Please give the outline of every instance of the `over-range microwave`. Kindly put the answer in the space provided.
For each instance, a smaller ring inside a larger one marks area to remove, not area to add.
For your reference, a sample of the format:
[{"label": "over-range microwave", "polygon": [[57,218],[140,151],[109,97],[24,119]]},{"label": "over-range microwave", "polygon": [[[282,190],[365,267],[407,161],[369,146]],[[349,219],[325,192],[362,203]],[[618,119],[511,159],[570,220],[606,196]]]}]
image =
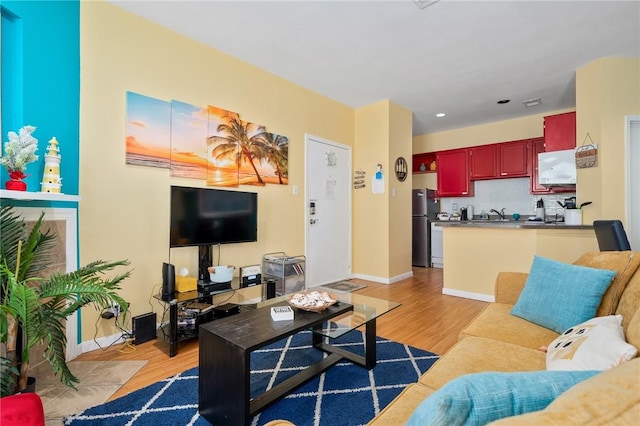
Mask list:
[{"label": "over-range microwave", "polygon": [[539,183],[544,186],[554,187],[563,186],[576,186],[576,172],[575,149],[538,153],[538,173]]}]

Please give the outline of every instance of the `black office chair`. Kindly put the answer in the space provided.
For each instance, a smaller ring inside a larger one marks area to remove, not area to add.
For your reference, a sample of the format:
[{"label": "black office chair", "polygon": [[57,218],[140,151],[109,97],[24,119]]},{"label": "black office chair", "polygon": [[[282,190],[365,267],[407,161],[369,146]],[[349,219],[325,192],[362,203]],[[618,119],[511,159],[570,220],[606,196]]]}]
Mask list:
[{"label": "black office chair", "polygon": [[622,223],[620,220],[595,220],[593,225],[600,251],[626,251],[632,250]]}]

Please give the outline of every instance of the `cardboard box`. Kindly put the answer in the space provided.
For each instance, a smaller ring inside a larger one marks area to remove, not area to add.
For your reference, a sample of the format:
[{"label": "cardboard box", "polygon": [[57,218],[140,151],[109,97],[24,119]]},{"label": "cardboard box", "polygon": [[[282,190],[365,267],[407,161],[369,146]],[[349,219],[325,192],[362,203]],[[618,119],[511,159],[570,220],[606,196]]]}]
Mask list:
[{"label": "cardboard box", "polygon": [[195,291],[197,288],[197,279],[194,277],[176,276],[176,291],[182,293],[191,291]]}]

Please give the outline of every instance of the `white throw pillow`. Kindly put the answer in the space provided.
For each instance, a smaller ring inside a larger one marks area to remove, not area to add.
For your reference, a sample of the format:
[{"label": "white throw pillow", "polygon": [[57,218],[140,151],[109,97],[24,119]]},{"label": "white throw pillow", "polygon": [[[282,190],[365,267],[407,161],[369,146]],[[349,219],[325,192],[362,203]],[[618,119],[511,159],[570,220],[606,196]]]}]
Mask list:
[{"label": "white throw pillow", "polygon": [[631,359],[638,353],[637,349],[625,341],[621,315],[610,315],[612,316],[597,317],[570,328],[553,341],[548,347],[546,357],[546,364],[547,370],[605,370],[611,368]]}]

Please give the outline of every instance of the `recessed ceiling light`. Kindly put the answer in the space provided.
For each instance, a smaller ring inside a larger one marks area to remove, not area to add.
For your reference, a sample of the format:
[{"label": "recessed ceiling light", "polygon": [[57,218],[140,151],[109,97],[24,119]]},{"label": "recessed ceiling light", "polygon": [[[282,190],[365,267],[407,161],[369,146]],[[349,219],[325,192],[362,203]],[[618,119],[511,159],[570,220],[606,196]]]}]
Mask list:
[{"label": "recessed ceiling light", "polygon": [[503,99],[496,102],[499,104],[506,104],[510,102],[510,100],[508,99]]},{"label": "recessed ceiling light", "polygon": [[446,116],[446,114],[444,113],[438,113],[435,115],[437,118],[441,118]]},{"label": "recessed ceiling light", "polygon": [[541,99],[539,98],[534,98],[527,100],[523,101],[523,103],[525,106],[526,107],[532,107],[541,104]]}]

